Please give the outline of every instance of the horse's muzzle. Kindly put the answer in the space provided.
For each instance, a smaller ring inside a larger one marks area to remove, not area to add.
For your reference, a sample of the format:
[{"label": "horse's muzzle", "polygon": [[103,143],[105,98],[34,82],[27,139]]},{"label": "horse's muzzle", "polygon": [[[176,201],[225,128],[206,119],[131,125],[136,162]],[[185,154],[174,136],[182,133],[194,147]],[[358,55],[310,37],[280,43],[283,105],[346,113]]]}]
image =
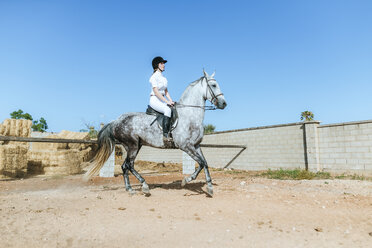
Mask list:
[{"label": "horse's muzzle", "polygon": [[224,109],[227,105],[226,101],[223,99],[219,99],[221,100],[218,100],[217,104],[217,108],[220,109]]}]

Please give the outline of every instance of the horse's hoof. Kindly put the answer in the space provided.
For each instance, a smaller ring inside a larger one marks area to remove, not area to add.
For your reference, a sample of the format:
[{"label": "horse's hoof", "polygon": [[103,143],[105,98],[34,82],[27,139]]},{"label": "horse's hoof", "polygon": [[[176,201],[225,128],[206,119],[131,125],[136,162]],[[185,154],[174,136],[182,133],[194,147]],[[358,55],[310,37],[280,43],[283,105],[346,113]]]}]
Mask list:
[{"label": "horse's hoof", "polygon": [[209,197],[213,197],[213,188],[208,186],[207,187],[207,193]]},{"label": "horse's hoof", "polygon": [[130,195],[134,195],[137,193],[131,188],[126,189],[126,190]]},{"label": "horse's hoof", "polygon": [[187,183],[187,179],[185,176],[182,181],[181,186],[184,187]]},{"label": "horse's hoof", "polygon": [[146,184],[145,183],[142,187],[142,191],[145,195],[149,195],[150,193],[149,186]]}]

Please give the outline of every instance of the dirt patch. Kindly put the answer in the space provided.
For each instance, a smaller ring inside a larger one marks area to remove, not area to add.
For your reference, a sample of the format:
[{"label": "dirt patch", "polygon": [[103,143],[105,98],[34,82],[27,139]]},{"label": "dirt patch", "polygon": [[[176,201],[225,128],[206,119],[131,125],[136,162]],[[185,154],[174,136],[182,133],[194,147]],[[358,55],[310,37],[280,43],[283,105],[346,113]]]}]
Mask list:
[{"label": "dirt patch", "polygon": [[[151,196],[146,197],[140,193],[140,186],[134,178],[130,178],[138,194],[131,196],[125,190],[122,177],[106,178],[94,178],[85,184],[78,176],[37,177],[21,180],[0,181],[0,224],[1,246],[6,247],[111,247],[369,247],[372,241],[372,182],[351,180],[280,180],[261,178],[248,173],[229,173],[222,171],[212,171],[215,195],[213,199],[206,197],[203,173],[198,180],[181,188],[182,173],[178,172],[170,172],[165,169],[157,174],[144,172],[162,168],[162,164],[154,163],[153,167],[136,164],[144,173],[144,177],[150,186]],[[174,170],[181,170],[176,164]]]}]

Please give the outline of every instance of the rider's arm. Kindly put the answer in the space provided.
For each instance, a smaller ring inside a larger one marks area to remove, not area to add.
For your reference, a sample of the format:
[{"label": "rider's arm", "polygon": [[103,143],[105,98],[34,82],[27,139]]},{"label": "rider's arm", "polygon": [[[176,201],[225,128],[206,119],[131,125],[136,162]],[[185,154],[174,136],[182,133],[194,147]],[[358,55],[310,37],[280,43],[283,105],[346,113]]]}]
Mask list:
[{"label": "rider's arm", "polygon": [[170,104],[170,102],[161,94],[160,93],[157,87],[153,87],[153,90],[156,96],[163,101],[168,104]]},{"label": "rider's arm", "polygon": [[165,91],[165,95],[169,100],[172,104],[173,102],[173,101],[170,95],[168,90],[166,88]]}]

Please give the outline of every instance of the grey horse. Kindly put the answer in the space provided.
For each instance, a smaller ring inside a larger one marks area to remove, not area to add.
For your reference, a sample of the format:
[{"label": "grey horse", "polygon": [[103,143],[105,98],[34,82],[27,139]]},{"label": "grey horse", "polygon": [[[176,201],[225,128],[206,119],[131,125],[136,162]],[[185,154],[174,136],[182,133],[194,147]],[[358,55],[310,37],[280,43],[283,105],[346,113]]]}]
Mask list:
[{"label": "grey horse", "polygon": [[[205,103],[207,99],[214,104],[217,109],[224,109],[227,105],[224,97],[217,82],[214,78],[214,73],[210,76],[203,70],[204,75],[199,79],[191,83],[185,90],[176,106],[178,114],[178,125],[173,129],[172,134],[175,148],[179,148],[185,152],[200,165],[191,176],[183,178],[182,186],[191,181],[196,179],[201,170],[204,168],[206,178],[208,195],[213,196],[213,188],[207,162],[203,155],[200,146],[204,133],[203,123],[205,111]],[[133,193],[133,190],[130,184],[128,175],[129,171],[142,183],[142,192],[150,195],[149,188],[144,178],[134,169],[134,161],[142,145],[160,148],[166,148],[163,139],[162,130],[156,125],[151,125],[154,120],[154,116],[139,112],[136,113],[127,113],[122,115],[117,119],[105,125],[100,131],[98,135],[98,150],[93,160],[92,165],[88,171],[84,174],[84,179],[88,180],[99,171],[114,149],[115,142],[121,143],[126,150],[127,154],[126,158],[122,166],[123,174],[126,190]]]}]

